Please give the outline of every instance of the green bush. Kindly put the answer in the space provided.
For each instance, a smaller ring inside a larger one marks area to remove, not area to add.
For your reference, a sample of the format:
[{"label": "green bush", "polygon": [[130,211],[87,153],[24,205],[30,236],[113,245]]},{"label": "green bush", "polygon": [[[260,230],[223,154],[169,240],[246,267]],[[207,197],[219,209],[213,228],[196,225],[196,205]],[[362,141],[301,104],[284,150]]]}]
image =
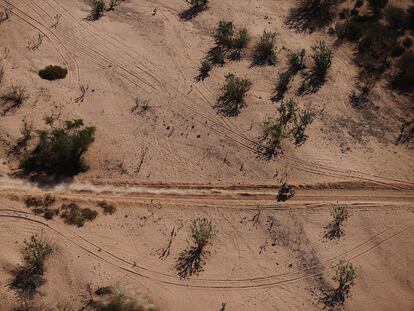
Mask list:
[{"label": "green bush", "polygon": [[47,258],[52,254],[53,250],[52,246],[37,235],[32,235],[29,241],[25,240],[24,243],[24,247],[22,251],[24,264],[16,269],[13,274],[14,274],[13,278],[10,283],[10,287],[18,291],[19,296],[32,298],[39,287],[43,285],[46,281],[43,276],[44,270],[44,264]]},{"label": "green bush", "polygon": [[288,86],[290,82],[292,76],[290,72],[288,71],[287,71],[279,74],[278,80],[276,84],[275,91],[276,89],[276,94],[274,98],[276,101],[280,100],[283,98],[284,94],[288,89]]},{"label": "green bush", "polygon": [[85,224],[85,222],[94,220],[97,216],[97,212],[88,208],[81,208],[75,203],[70,203],[68,204],[63,204],[61,208],[63,212],[62,211],[61,216],[67,224],[74,225],[81,227]]},{"label": "green bush", "polygon": [[233,41],[234,32],[235,28],[233,22],[231,21],[220,21],[218,25],[217,26],[214,37],[216,41],[216,43],[220,46],[228,47],[228,48],[232,47]]},{"label": "green bush", "polygon": [[51,128],[38,131],[38,142],[34,149],[29,152],[21,161],[20,166],[25,174],[32,175],[45,174],[49,176],[72,176],[80,172],[87,170],[88,166],[84,162],[83,155],[87,150],[90,144],[94,141],[95,133],[95,127],[85,127],[82,119],[77,119],[65,121],[63,126],[59,127],[54,125],[55,119],[50,117],[44,120]]},{"label": "green bush", "polygon": [[313,52],[311,56],[314,62],[314,66],[313,71],[316,76],[321,77],[325,77],[328,69],[331,67],[333,53],[331,49],[327,47],[324,41],[320,41],[315,44],[315,45],[311,47]]},{"label": "green bush", "polygon": [[252,58],[253,65],[275,65],[276,61],[276,53],[274,47],[274,43],[276,36],[276,32],[264,31],[261,37],[254,50]]},{"label": "green bush", "polygon": [[105,10],[105,2],[102,0],[92,0],[91,3],[91,8],[90,19],[95,20],[99,19],[103,14]]},{"label": "green bush", "polygon": [[205,218],[198,218],[194,220],[193,221],[190,227],[191,231],[191,235],[194,242],[198,249],[202,249],[214,238],[215,234],[214,225],[213,227],[212,222]]},{"label": "green bush", "polygon": [[240,29],[239,29],[236,36],[232,41],[232,47],[238,50],[241,50],[247,47],[247,45],[250,40],[250,36],[248,31],[246,28],[242,28]]},{"label": "green bush", "polygon": [[331,215],[333,219],[331,223],[326,226],[326,230],[325,237],[329,239],[339,239],[344,233],[344,232],[341,226],[344,221],[349,217],[349,214],[347,206],[342,205],[338,205],[331,209]]},{"label": "green bush", "polygon": [[213,65],[209,60],[205,59],[201,61],[201,64],[199,68],[199,74],[198,78],[201,80],[203,80],[207,77],[209,76],[209,72],[212,70],[213,66]]},{"label": "green bush", "polygon": [[187,0],[185,1],[193,7],[202,7],[207,5],[208,1],[209,0]]},{"label": "green bush", "polygon": [[231,73],[226,76],[226,80],[224,85],[222,89],[222,95],[219,99],[216,107],[219,108],[219,111],[228,116],[233,116],[238,114],[240,109],[244,104],[244,98],[246,93],[250,90],[252,83],[251,81],[245,78],[240,78]]},{"label": "green bush", "polygon": [[399,60],[397,64],[397,72],[392,76],[391,81],[391,87],[400,91],[409,93],[414,91],[414,51],[409,51],[402,56]]},{"label": "green bush", "polygon": [[43,79],[48,80],[52,80],[63,79],[66,77],[67,73],[67,69],[62,67],[53,65],[50,65],[45,68],[39,71],[39,76]]},{"label": "green bush", "polygon": [[305,67],[304,63],[305,55],[305,51],[306,50],[302,49],[301,50],[297,52],[293,52],[289,53],[288,58],[289,68],[289,72],[294,75]]}]

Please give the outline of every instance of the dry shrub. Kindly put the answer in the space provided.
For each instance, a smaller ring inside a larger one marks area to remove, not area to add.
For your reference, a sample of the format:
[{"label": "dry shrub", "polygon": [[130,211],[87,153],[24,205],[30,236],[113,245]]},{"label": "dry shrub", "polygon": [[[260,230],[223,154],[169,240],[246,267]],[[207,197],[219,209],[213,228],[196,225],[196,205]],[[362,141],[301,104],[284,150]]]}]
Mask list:
[{"label": "dry shrub", "polygon": [[67,224],[74,225],[81,227],[88,221],[92,221],[97,217],[98,213],[95,211],[88,208],[82,208],[77,205],[78,204],[71,202],[73,203],[63,204],[61,208],[62,211],[61,216]]}]

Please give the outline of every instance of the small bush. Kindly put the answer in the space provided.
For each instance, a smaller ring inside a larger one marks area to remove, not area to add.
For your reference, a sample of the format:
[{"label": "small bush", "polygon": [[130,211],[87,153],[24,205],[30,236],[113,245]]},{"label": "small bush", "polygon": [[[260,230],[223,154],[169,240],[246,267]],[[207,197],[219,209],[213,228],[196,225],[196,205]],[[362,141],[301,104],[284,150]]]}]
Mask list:
[{"label": "small bush", "polygon": [[175,268],[177,269],[178,274],[181,278],[185,278],[194,274],[197,274],[201,271],[204,264],[203,258],[206,252],[204,250],[205,246],[213,239],[216,233],[213,225],[210,221],[205,218],[200,218],[193,220],[191,226],[191,233],[194,244],[191,248],[186,250],[179,254],[176,264]]},{"label": "small bush", "polygon": [[278,109],[279,115],[280,113],[279,119],[282,125],[285,126],[291,121],[293,121],[296,117],[297,107],[297,103],[292,99],[291,99],[282,103]]},{"label": "small bush", "polygon": [[233,41],[234,32],[235,28],[233,22],[231,21],[220,21],[216,29],[214,37],[216,41],[216,43],[220,46],[228,47],[228,48],[232,47]]},{"label": "small bush", "polygon": [[248,31],[246,28],[243,28],[239,29],[236,36],[233,40],[232,45],[232,47],[238,50],[241,50],[247,47],[247,45],[250,40],[250,36]]},{"label": "small bush", "polygon": [[217,65],[221,66],[225,64],[225,55],[223,49],[219,47],[214,47],[216,48],[211,49],[209,53],[209,57],[208,59],[213,65]]},{"label": "small bush", "polygon": [[262,126],[262,133],[261,140],[265,145],[267,157],[271,158],[273,154],[278,152],[281,148],[281,143],[282,139],[286,138],[287,134],[284,125],[280,121],[280,119],[273,119],[269,118],[265,120]]},{"label": "small bush", "polygon": [[22,251],[24,264],[16,269],[14,272],[14,276],[10,284],[10,288],[17,290],[20,296],[32,298],[39,287],[43,285],[46,281],[43,276],[44,270],[44,263],[48,257],[52,254],[53,250],[52,246],[37,235],[32,235],[29,241],[25,240],[24,243],[24,247]]},{"label": "small bush", "polygon": [[216,107],[219,111],[228,116],[233,116],[238,114],[240,109],[244,104],[244,98],[246,93],[250,90],[252,83],[251,81],[245,78],[240,78],[231,73],[226,76],[226,80],[224,85],[222,89],[223,94],[219,99]]},{"label": "small bush", "polygon": [[282,99],[283,99],[284,94],[288,89],[288,85],[290,82],[292,76],[290,72],[288,71],[287,71],[279,74],[278,80],[275,88],[276,94],[273,99],[273,100],[278,101]]},{"label": "small bush", "polygon": [[208,1],[209,0],[187,0],[185,1],[193,7],[202,7],[207,5]]},{"label": "small bush", "polygon": [[289,67],[289,72],[294,75],[305,67],[304,63],[305,55],[305,51],[306,50],[302,49],[301,50],[297,52],[293,52],[289,53],[288,57]]},{"label": "small bush", "polygon": [[276,53],[274,47],[274,43],[276,36],[276,32],[264,31],[259,41],[254,50],[252,58],[253,65],[275,65],[276,61]]},{"label": "small bush", "polygon": [[391,87],[400,91],[409,93],[414,91],[414,51],[409,51],[402,56],[399,60],[397,64],[397,71],[391,79]]},{"label": "small bush", "polygon": [[335,206],[331,211],[331,216],[333,217],[333,221],[327,226],[326,227],[327,230],[325,234],[325,237],[329,239],[339,239],[344,233],[344,232],[341,226],[344,221],[349,217],[349,214],[347,206],[339,205],[340,206]]},{"label": "small bush", "polygon": [[114,10],[117,5],[119,5],[119,4],[121,0],[109,0],[109,5],[108,9],[109,11]]},{"label": "small bush", "polygon": [[85,222],[94,220],[97,217],[98,213],[88,208],[81,208],[75,203],[70,203],[68,204],[63,204],[61,208],[63,212],[62,211],[61,216],[67,224],[74,225],[81,227],[85,224]]},{"label": "small bush", "polygon": [[105,201],[103,201],[98,203],[98,206],[103,209],[103,214],[106,215],[111,215],[115,213],[116,211],[116,207],[112,204],[109,203]]},{"label": "small bush", "polygon": [[213,65],[209,60],[205,59],[201,61],[201,66],[200,64],[199,71],[198,80],[203,80],[209,76],[209,72],[212,70],[213,66]]},{"label": "small bush", "polygon": [[8,102],[12,102],[15,106],[19,106],[23,104],[23,103],[28,97],[27,93],[25,88],[20,86],[11,86],[2,94],[0,98],[6,103]]},{"label": "small bush", "polygon": [[337,282],[338,285],[337,288],[327,293],[323,300],[324,300],[325,305],[331,309],[335,308],[335,307],[343,304],[348,296],[351,288],[354,284],[356,276],[356,270],[353,265],[349,262],[340,261],[340,263],[334,268],[335,272],[335,277],[334,275],[333,280]]},{"label": "small bush", "polygon": [[304,133],[308,125],[310,125],[313,121],[315,117],[314,113],[308,110],[303,110],[305,111],[301,111],[301,113],[296,125],[292,131],[293,136],[295,141],[295,144],[298,145],[303,144],[306,140],[308,136]]},{"label": "small bush", "polygon": [[105,2],[102,0],[92,0],[91,3],[91,12],[89,18],[92,20],[96,20],[100,18],[104,13],[105,9]]},{"label": "small bush", "polygon": [[314,62],[314,66],[313,71],[316,76],[323,78],[326,76],[327,71],[331,66],[333,53],[331,49],[327,47],[324,41],[320,41],[315,44],[315,45],[311,47],[313,52],[311,56]]},{"label": "small bush", "polygon": [[28,207],[38,207],[43,205],[43,200],[40,198],[33,196],[29,195],[24,197],[24,202],[27,208]]},{"label": "small bush", "polygon": [[63,127],[58,127],[54,125],[55,119],[50,117],[45,119],[46,124],[50,125],[50,129],[38,131],[39,140],[35,148],[28,153],[21,161],[20,166],[25,174],[33,175],[44,174],[51,176],[72,176],[80,172],[85,171],[88,167],[84,162],[82,156],[87,150],[89,146],[94,140],[95,127],[84,127],[82,119],[71,120],[65,121]]},{"label": "small bush", "polygon": [[67,73],[67,69],[62,67],[53,65],[50,65],[45,68],[39,71],[39,76],[43,79],[52,81],[53,80],[63,79],[66,77]]}]

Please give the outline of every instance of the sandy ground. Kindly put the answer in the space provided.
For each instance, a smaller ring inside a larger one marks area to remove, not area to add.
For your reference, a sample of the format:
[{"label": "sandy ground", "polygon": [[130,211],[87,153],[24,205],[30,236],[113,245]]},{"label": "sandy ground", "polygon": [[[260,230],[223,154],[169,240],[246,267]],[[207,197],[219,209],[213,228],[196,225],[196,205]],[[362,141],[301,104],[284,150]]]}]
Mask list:
[{"label": "sandy ground", "polygon": [[[13,13],[0,27],[0,58],[5,71],[0,90],[12,85],[24,85],[30,96],[20,108],[0,117],[0,295],[6,303],[0,306],[8,310],[15,298],[5,285],[13,268],[21,262],[20,247],[23,239],[41,230],[56,246],[57,251],[48,262],[43,299],[52,305],[59,301],[67,301],[80,309],[87,282],[100,286],[119,282],[125,283],[148,295],[164,310],[218,310],[224,301],[227,310],[319,310],[320,289],[332,286],[332,267],[342,259],[352,260],[358,270],[358,278],[344,309],[351,310],[413,310],[414,276],[412,272],[414,215],[413,211],[414,165],[412,148],[394,144],[402,121],[413,112],[406,99],[385,91],[381,82],[373,91],[374,106],[363,111],[353,110],[348,99],[357,77],[350,46],[334,47],[334,59],[325,84],[317,93],[295,98],[301,108],[308,107],[318,114],[308,130],[309,138],[303,146],[296,147],[290,142],[283,142],[284,154],[269,161],[261,159],[257,153],[261,122],[268,116],[273,116],[278,105],[270,101],[278,73],[287,68],[286,56],[289,50],[311,47],[319,38],[333,45],[334,38],[325,33],[303,34],[287,29],[282,22],[296,1],[256,0],[211,0],[209,9],[190,21],[181,21],[178,14],[188,7],[182,0],[126,1],[96,22],[85,20],[90,10],[85,0],[0,0],[0,9],[11,8]],[[16,169],[18,161],[8,153],[19,137],[22,118],[32,122],[36,129],[43,126],[42,117],[52,113],[62,118],[83,118],[87,124],[97,126],[96,140],[85,155],[91,170],[76,177],[72,185],[60,185],[55,189],[58,202],[74,201],[93,209],[102,198],[114,202],[118,209],[114,216],[103,216],[79,229],[65,225],[61,220],[47,221],[31,213],[22,202],[25,194],[40,194],[43,190],[5,176]],[[237,26],[246,26],[254,38],[240,61],[214,68],[209,78],[201,82],[194,81],[200,61],[214,44],[211,34],[221,19],[232,19]],[[174,269],[175,257],[190,244],[189,224],[195,217],[209,217],[219,231],[209,250],[206,267],[199,277],[180,281]],[[213,108],[228,72],[251,78],[253,85],[239,116],[231,118],[220,116]],[[278,32],[279,61],[275,67],[250,67],[249,53],[264,29]],[[323,240],[323,228],[330,220],[329,209],[338,202],[348,204],[352,215],[345,225],[346,235],[338,242]],[[275,187],[287,172],[291,183],[302,186],[292,201],[278,205],[274,199]],[[39,79],[38,70],[49,64],[59,64],[69,69],[65,80],[51,82]],[[174,227],[179,230],[168,257],[161,260],[156,253]],[[277,220],[281,241],[266,246],[269,216]],[[148,100],[151,108],[141,116],[130,112],[136,98]],[[25,47],[40,34],[44,39],[34,52]],[[293,97],[301,78],[297,75],[285,98]],[[88,87],[84,102],[76,102],[81,86]],[[262,208],[258,224],[251,222],[259,204]],[[54,27],[56,15],[60,16],[58,25]]]}]

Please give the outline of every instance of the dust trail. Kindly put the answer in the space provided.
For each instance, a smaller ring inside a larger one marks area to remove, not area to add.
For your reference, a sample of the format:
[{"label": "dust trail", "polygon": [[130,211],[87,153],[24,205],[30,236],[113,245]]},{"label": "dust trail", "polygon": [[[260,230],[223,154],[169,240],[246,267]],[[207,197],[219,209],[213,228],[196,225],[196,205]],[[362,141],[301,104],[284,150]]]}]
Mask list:
[{"label": "dust trail", "polygon": [[63,182],[47,188],[43,188],[33,183],[20,179],[12,178],[8,176],[0,176],[0,189],[19,190],[35,192],[45,192],[43,191],[60,193],[67,192],[90,192],[95,193],[130,194],[134,193],[139,194],[167,195],[198,196],[215,195],[219,196],[240,195],[266,195],[273,194],[273,191],[269,192],[259,191],[252,191],[234,190],[207,188],[192,188],[190,184],[187,189],[179,187],[160,185],[161,187],[140,185],[125,185],[123,186],[107,184],[99,184],[99,185],[87,182]]}]

